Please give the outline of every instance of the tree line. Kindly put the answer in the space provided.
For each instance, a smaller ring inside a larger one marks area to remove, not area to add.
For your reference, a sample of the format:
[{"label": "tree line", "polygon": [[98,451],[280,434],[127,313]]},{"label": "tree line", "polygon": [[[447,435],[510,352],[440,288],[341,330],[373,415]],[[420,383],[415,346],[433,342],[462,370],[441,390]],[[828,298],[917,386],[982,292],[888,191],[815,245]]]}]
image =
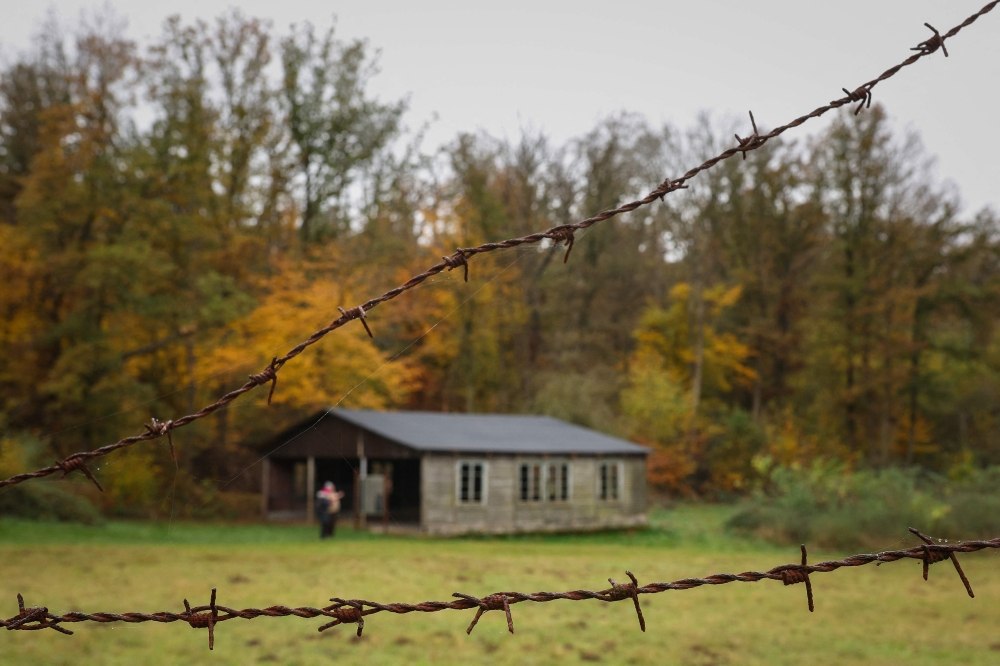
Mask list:
[{"label": "tree line", "polygon": [[[651,445],[650,479],[659,489],[680,494],[743,493],[754,487],[770,467],[832,458],[856,467],[915,466],[947,474],[1000,462],[998,308],[1000,221],[993,210],[963,214],[956,188],[938,180],[916,134],[896,132],[878,105],[857,114],[843,113],[810,139],[772,141],[743,160],[729,159],[656,205],[609,220],[579,234],[567,264],[560,246],[529,247],[475,258],[467,285],[456,270],[371,313],[372,342],[358,326],[339,331],[283,369],[272,407],[253,397],[175,434],[179,458],[175,468],[164,443],[134,448],[104,464],[109,506],[160,511],[166,487],[194,498],[221,488],[252,488],[256,475],[241,473],[258,458],[258,444],[281,428],[325,406],[548,414]],[[406,100],[382,100],[369,91],[378,56],[369,44],[306,24],[282,32],[234,9],[212,22],[167,20],[159,37],[140,46],[108,17],[67,36],[51,25],[0,73],[0,350],[0,469],[14,473],[27,464],[108,443],[148,422],[194,411],[350,306],[397,284],[459,247],[527,234],[617,205],[732,144],[741,122],[703,117],[686,130],[622,112],[562,145],[529,130],[513,141],[474,132],[429,152],[405,122]]]}]

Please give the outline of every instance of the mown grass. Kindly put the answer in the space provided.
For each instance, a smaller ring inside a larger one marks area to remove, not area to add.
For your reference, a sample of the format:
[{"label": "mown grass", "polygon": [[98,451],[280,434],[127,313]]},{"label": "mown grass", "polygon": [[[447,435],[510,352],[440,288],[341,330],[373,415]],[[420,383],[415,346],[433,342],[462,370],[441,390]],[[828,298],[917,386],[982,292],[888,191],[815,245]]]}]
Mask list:
[{"label": "mown grass", "polygon": [[[640,634],[631,604],[587,602],[515,605],[513,612],[517,634],[509,636],[501,613],[485,615],[470,637],[464,631],[474,612],[371,616],[359,641],[350,626],[317,633],[321,621],[292,618],[230,621],[218,627],[215,652],[208,652],[206,634],[180,625],[73,625],[73,638],[50,632],[2,632],[3,664],[398,664],[535,664],[596,662],[612,664],[952,664],[993,664],[1000,661],[1000,561],[992,552],[962,558],[978,596],[970,601],[949,564],[934,565],[929,582],[922,581],[918,561],[866,567],[814,577],[817,613],[806,611],[803,586],[784,587],[776,583],[736,584],[642,597],[648,632]],[[312,528],[302,526],[109,523],[101,527],[0,521],[0,615],[14,615],[16,592],[55,611],[181,610],[183,598],[206,604],[211,586],[219,587],[220,602],[230,606],[323,605],[330,596],[364,597],[388,601],[447,599],[454,590],[478,595],[509,588],[528,591],[604,587],[608,576],[621,580],[630,568],[642,582],[766,568],[797,559],[797,550],[728,535],[721,529],[733,510],[714,506],[683,506],[652,514],[654,529],[629,533],[438,540],[380,536],[341,530],[334,542],[319,543]],[[844,556],[846,552],[816,552],[813,559]],[[900,539],[884,548],[908,545],[902,525]]]}]

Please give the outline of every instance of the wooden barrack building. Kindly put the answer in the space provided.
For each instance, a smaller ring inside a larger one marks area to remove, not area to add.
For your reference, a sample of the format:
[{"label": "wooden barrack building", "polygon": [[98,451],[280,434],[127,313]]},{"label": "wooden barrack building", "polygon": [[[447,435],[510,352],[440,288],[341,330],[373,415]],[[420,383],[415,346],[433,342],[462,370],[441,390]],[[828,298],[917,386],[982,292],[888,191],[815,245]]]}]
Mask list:
[{"label": "wooden barrack building", "polygon": [[341,515],[385,519],[393,525],[432,534],[493,533],[592,530],[646,525],[646,465],[648,448],[546,416],[328,409],[269,439],[264,448],[262,511],[270,519],[311,517],[315,492],[328,480],[345,493]]}]

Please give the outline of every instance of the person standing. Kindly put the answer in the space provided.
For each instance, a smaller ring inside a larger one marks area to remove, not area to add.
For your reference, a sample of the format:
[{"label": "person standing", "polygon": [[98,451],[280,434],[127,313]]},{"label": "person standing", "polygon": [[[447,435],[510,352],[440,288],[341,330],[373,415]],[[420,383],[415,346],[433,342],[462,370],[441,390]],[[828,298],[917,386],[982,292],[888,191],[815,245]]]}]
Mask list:
[{"label": "person standing", "polygon": [[316,516],[321,524],[320,538],[323,539],[334,536],[337,517],[341,508],[341,500],[344,496],[343,491],[337,491],[334,482],[327,481],[322,489],[318,492],[315,507]]}]

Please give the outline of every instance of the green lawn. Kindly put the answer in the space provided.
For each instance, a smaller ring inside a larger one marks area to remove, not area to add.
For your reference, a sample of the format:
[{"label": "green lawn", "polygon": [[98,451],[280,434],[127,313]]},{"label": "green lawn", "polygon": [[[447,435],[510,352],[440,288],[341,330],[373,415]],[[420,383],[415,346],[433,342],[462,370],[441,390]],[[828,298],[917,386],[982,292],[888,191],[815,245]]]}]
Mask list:
[{"label": "green lawn", "polygon": [[[214,653],[207,650],[207,634],[180,624],[76,624],[72,638],[52,632],[2,632],[0,648],[4,664],[397,664],[512,664],[516,663],[729,664],[995,664],[1000,662],[1000,561],[992,551],[962,557],[978,598],[969,600],[949,563],[933,566],[929,583],[921,580],[919,562],[911,561],[813,576],[817,612],[807,613],[804,585],[787,587],[768,581],[642,596],[648,632],[640,633],[631,603],[561,602],[513,606],[516,635],[508,635],[502,613],[487,613],[470,637],[464,633],[474,611],[369,616],[363,639],[355,639],[353,626],[317,633],[322,621],[288,618],[229,621],[218,628]],[[454,590],[480,595],[506,589],[526,591],[605,588],[609,576],[623,581],[628,568],[643,582],[761,569],[797,560],[798,551],[727,536],[721,527],[730,509],[710,506],[685,506],[652,514],[653,529],[629,534],[436,540],[387,537],[341,531],[334,542],[318,543],[311,528],[289,526],[117,523],[95,528],[0,520],[0,614],[9,617],[16,612],[15,593],[22,592],[29,604],[46,605],[54,611],[180,611],[185,597],[195,604],[207,603],[210,587],[219,588],[219,602],[228,606],[325,605],[331,596],[392,601],[447,600]],[[886,549],[910,544],[902,525],[899,543],[885,543]],[[849,553],[812,553],[812,562]]]}]

